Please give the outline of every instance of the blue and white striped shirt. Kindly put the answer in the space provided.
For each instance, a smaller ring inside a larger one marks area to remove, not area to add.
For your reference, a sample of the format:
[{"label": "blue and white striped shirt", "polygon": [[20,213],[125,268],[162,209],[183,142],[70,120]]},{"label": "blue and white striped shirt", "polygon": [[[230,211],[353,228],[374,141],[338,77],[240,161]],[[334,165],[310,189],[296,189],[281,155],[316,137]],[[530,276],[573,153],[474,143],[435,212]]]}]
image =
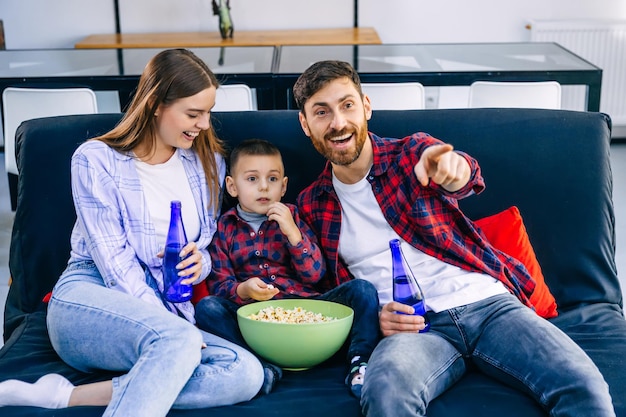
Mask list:
[{"label": "blue and white striped shirt", "polygon": [[[99,140],[84,142],[74,153],[71,165],[73,197],[77,218],[71,237],[71,254],[69,263],[93,259],[107,287],[124,292],[150,303],[164,306],[161,297],[147,284],[143,264],[147,267],[159,289],[163,292],[162,259],[156,256],[163,244],[157,240],[132,153],[120,153]],[[173,157],[181,158],[188,178],[200,220],[200,236],[196,243],[203,256],[201,279],[205,279],[211,269],[211,260],[206,249],[216,229],[216,218],[212,209],[217,202],[211,202],[205,177],[201,162],[197,154],[191,150],[178,149]],[[178,309],[187,320],[194,323],[194,310],[191,302],[168,306],[171,311]],[[225,161],[220,155],[216,155],[220,184],[222,184],[225,176]],[[171,200],[180,199],[173,194]]]}]

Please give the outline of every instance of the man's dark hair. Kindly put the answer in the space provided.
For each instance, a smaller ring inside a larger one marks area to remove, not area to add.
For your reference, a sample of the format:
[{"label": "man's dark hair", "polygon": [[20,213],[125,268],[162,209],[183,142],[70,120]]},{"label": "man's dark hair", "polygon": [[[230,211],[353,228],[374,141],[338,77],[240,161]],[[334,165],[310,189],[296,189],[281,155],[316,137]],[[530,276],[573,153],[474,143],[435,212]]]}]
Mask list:
[{"label": "man's dark hair", "polygon": [[304,106],[307,100],[330,82],[336,79],[345,77],[350,79],[354,84],[358,92],[362,95],[360,78],[357,72],[349,63],[335,60],[327,60],[315,63],[302,73],[294,85],[293,90],[293,94],[297,105],[300,111],[304,113]]}]

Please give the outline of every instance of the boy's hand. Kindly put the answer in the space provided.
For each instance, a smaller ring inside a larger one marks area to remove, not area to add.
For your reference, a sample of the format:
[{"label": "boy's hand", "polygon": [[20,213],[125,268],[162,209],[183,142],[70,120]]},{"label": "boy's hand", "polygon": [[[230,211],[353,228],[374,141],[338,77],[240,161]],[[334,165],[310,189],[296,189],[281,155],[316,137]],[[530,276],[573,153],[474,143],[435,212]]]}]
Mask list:
[{"label": "boy's hand", "polygon": [[266,284],[264,281],[257,277],[253,277],[238,285],[236,291],[240,298],[244,300],[253,299],[257,301],[265,301],[273,298],[280,291],[271,284]]},{"label": "boy's hand", "polygon": [[276,221],[279,225],[281,231],[288,239],[292,246],[296,246],[302,239],[302,234],[295,223],[290,210],[286,205],[280,202],[275,202],[269,205],[267,213],[268,219]]}]

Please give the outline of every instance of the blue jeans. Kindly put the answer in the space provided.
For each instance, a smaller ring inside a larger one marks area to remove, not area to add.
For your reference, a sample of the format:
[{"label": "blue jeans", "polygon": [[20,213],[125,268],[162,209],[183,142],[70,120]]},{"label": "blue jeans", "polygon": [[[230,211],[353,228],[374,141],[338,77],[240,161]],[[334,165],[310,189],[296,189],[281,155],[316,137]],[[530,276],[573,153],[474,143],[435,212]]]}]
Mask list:
[{"label": "blue jeans", "polygon": [[466,371],[466,361],[472,361],[479,370],[504,383],[528,393],[553,417],[578,416],[610,417],[615,415],[608,387],[596,366],[580,347],[559,329],[524,306],[513,295],[503,294],[475,303],[437,313],[428,313],[432,329],[427,333],[412,334],[406,333],[386,337],[379,343],[370,360],[365,378],[361,403],[365,416],[425,416],[428,404],[458,381]]},{"label": "blue jeans", "polygon": [[[364,280],[356,279],[345,283],[319,296],[313,298],[342,304],[351,307],[354,311],[354,320],[349,337],[348,360],[357,355],[368,358],[374,349],[379,339],[378,300],[377,289],[369,282]],[[241,346],[248,347],[242,336],[237,323],[236,314],[239,305],[227,299],[214,296],[209,296],[202,299],[196,306],[196,320],[199,328],[217,335]]]},{"label": "blue jeans", "polygon": [[[171,408],[197,408],[221,406],[248,400],[255,396],[263,383],[263,370],[258,360],[249,352],[216,336],[201,331],[191,323],[167,310],[120,292],[105,287],[100,273],[92,262],[82,262],[68,267],[55,287],[48,309],[47,323],[52,345],[61,358],[70,365],[84,372],[103,370],[125,373],[113,379],[113,396],[103,416],[165,416]],[[203,341],[208,347],[201,348]]]}]

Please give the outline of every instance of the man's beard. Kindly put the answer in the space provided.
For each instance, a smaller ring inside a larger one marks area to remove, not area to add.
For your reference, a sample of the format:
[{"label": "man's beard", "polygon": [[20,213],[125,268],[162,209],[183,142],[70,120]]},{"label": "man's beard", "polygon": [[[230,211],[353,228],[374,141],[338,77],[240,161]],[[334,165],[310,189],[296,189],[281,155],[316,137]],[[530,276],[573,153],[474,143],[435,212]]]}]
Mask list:
[{"label": "man's beard", "polygon": [[334,132],[325,136],[323,142],[314,141],[314,146],[316,150],[332,163],[336,165],[345,166],[350,165],[358,159],[362,151],[367,135],[362,133],[364,131],[355,131],[354,146],[348,149],[337,151],[326,145],[330,142],[329,137],[342,136],[349,132],[343,130],[339,132]]}]

